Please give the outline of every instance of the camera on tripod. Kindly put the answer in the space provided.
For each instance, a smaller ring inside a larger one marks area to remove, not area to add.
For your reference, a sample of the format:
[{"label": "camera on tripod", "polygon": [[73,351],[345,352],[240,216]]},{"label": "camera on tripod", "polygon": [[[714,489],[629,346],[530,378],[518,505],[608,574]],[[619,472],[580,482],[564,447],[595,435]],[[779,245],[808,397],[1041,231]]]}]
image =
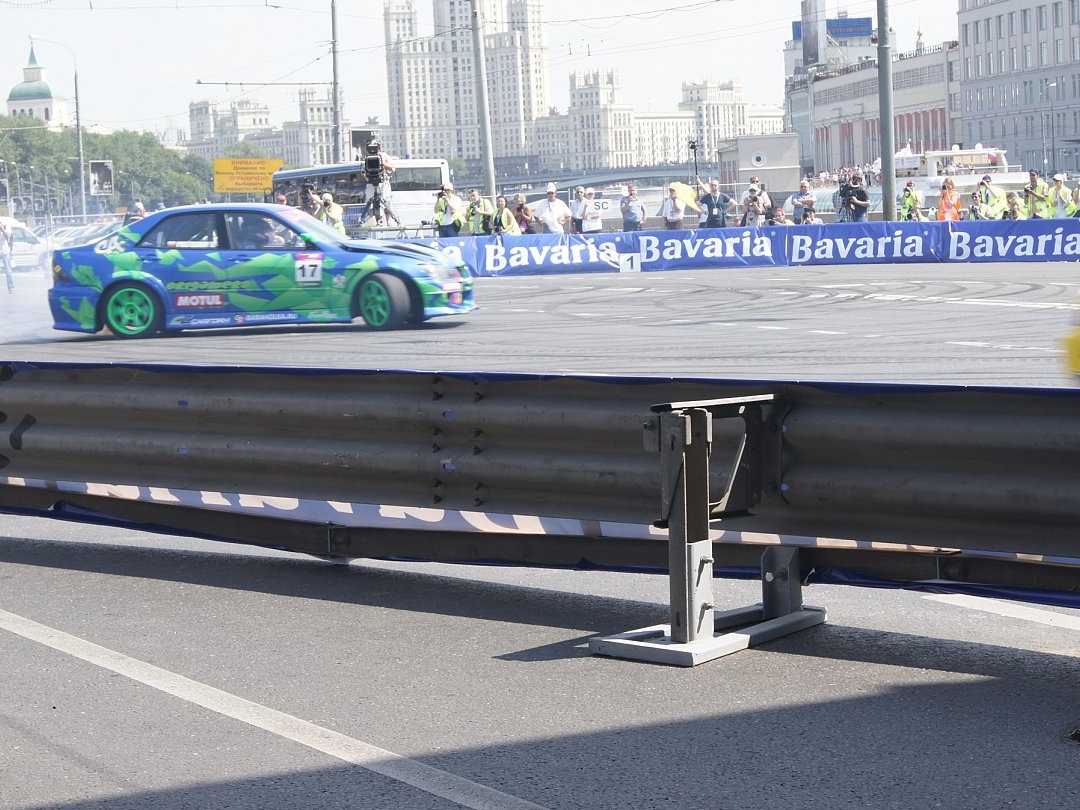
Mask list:
[{"label": "camera on tripod", "polygon": [[364,172],[366,181],[370,184],[377,185],[384,179],[384,163],[380,144],[378,140],[373,139],[366,146],[366,155],[364,158]]}]

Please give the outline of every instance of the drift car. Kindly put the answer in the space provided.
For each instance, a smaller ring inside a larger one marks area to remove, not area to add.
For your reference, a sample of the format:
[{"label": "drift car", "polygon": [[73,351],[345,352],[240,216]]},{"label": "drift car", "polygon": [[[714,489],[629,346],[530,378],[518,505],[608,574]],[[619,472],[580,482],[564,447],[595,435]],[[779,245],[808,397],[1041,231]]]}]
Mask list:
[{"label": "drift car", "polygon": [[472,271],[440,251],[409,242],[351,241],[305,212],[287,206],[268,204],[206,204],[168,209],[154,213],[88,245],[59,249],[53,252],[53,283],[48,299],[56,329],[94,333],[106,329],[125,339],[181,330],[290,323],[350,322],[359,316],[373,330],[391,330],[439,316],[462,314],[475,309]]}]

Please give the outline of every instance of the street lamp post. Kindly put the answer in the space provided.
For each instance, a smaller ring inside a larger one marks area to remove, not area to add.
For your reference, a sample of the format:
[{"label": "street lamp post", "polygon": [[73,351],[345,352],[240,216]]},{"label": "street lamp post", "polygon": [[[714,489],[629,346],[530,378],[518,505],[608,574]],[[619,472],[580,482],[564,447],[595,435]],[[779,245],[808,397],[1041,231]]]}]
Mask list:
[{"label": "street lamp post", "polygon": [[74,51],[67,44],[32,34],[30,38],[32,44],[36,40],[59,46],[67,50],[72,57],[74,69],[74,90],[77,148],[77,153],[79,165],[80,203],[80,211],[82,222],[86,223],[87,215],[86,186],[86,165],[84,157],[83,131],[81,123],[81,112],[79,90],[79,82],[77,58]]},{"label": "street lamp post", "polygon": [[1053,81],[1047,85],[1049,94],[1050,110],[1051,159],[1049,169],[1056,172],[1057,168],[1056,163],[1057,159],[1056,150],[1056,137],[1054,113],[1054,94],[1056,93],[1057,83]]}]

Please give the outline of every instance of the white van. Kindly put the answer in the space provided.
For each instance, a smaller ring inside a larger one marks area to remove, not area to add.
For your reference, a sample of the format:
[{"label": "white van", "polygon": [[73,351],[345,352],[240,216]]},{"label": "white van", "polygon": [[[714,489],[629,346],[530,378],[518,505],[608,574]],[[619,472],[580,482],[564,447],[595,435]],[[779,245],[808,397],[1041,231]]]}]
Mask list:
[{"label": "white van", "polygon": [[0,217],[11,232],[13,237],[12,250],[12,265],[15,270],[28,270],[41,269],[48,271],[51,266],[51,252],[47,244],[36,235],[23,223],[13,218],[7,217]]}]

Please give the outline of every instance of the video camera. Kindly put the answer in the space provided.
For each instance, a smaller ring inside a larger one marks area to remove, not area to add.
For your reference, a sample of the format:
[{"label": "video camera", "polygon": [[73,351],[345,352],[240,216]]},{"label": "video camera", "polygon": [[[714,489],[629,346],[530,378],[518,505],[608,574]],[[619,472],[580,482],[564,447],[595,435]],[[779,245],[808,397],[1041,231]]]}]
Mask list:
[{"label": "video camera", "polygon": [[376,153],[367,155],[364,159],[364,172],[366,181],[370,184],[376,185],[382,182],[384,173],[383,156],[377,152]]}]

